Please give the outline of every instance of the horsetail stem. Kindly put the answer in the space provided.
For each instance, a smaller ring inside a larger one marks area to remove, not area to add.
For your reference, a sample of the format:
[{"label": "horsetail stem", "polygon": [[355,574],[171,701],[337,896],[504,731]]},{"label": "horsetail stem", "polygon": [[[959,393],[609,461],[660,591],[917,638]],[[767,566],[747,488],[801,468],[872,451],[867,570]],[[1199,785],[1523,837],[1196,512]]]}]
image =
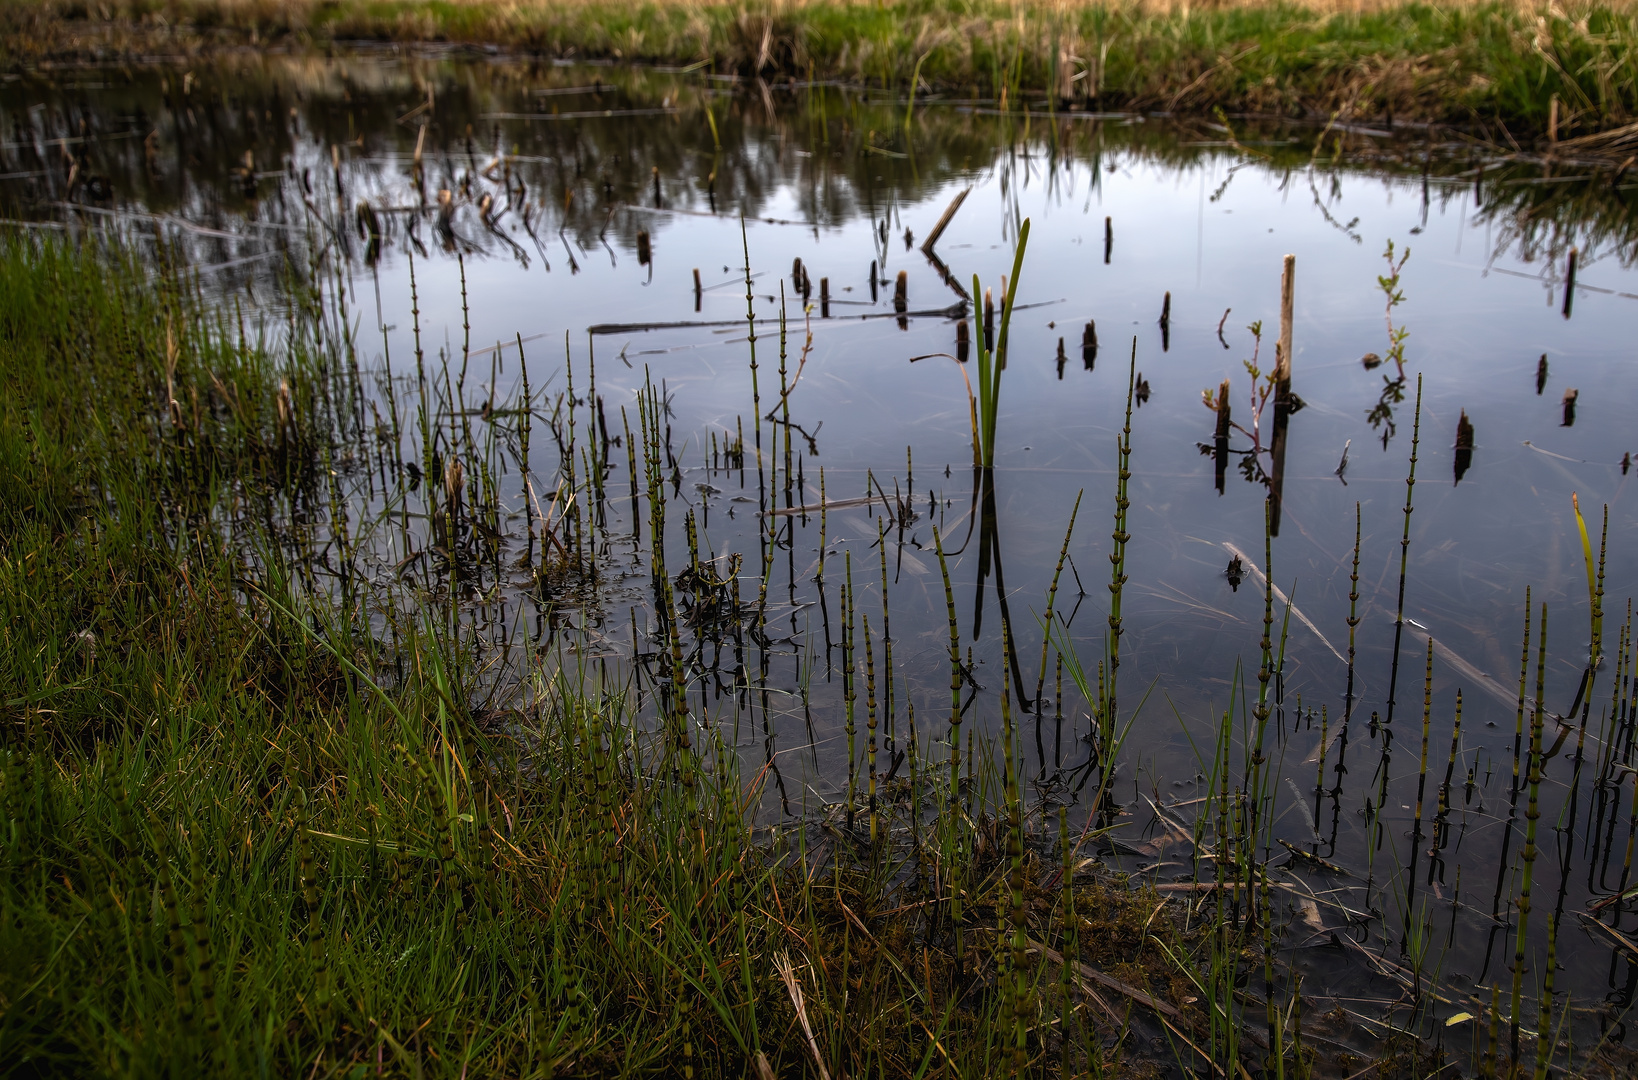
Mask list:
[{"label": "horsetail stem", "polygon": [[1521,857],[1523,863],[1518,901],[1519,921],[1515,939],[1510,1026],[1511,1059],[1516,1063],[1521,1060],[1520,1038],[1522,1003],[1522,982],[1525,969],[1527,940],[1534,866],[1537,856],[1536,840],[1542,761],[1542,733],[1545,714],[1544,697],[1547,627],[1547,605],[1542,602],[1538,639],[1535,699],[1531,722],[1527,780],[1529,793],[1526,815],[1526,838]]},{"label": "horsetail stem", "polygon": [[1404,508],[1395,621],[1395,630],[1390,675],[1386,722],[1391,727],[1395,715],[1398,666],[1404,621],[1404,606],[1410,537],[1410,523],[1413,506],[1416,467],[1418,458],[1420,416],[1422,389],[1422,376],[1419,372],[1414,413],[1412,446],[1406,483],[1406,496]]},{"label": "horsetail stem", "polygon": [[1112,745],[1117,721],[1117,683],[1120,660],[1120,639],[1123,632],[1122,597],[1125,581],[1125,551],[1130,535],[1127,529],[1127,514],[1130,504],[1128,493],[1131,452],[1131,423],[1135,386],[1135,361],[1137,342],[1134,336],[1129,367],[1124,426],[1117,440],[1117,488],[1113,548],[1109,557],[1111,564],[1109,630],[1106,648],[1108,670],[1106,686],[1100,687],[1099,717],[1100,733],[1100,750],[1105,751]]},{"label": "horsetail stem", "polygon": [[877,702],[873,644],[868,617],[868,613],[862,613],[862,622],[866,669],[866,683],[868,779],[867,793],[871,844],[875,845],[879,839],[877,796]]},{"label": "horsetail stem", "polygon": [[856,790],[855,702],[856,696],[854,661],[854,599],[851,569],[851,551],[845,554],[845,572],[842,598],[843,670],[843,690],[848,762],[846,812],[848,827],[852,827],[855,808]]},{"label": "horsetail stem", "polygon": [[962,683],[959,631],[949,568],[940,532],[935,525],[933,532],[946,601],[949,641],[951,703],[948,730],[950,757],[947,813],[941,815],[946,824],[945,854],[950,882],[949,911],[954,935],[957,970],[964,968],[964,955],[962,947],[961,846],[960,842],[961,720],[960,690]]},{"label": "horsetail stem", "polygon": [[1064,565],[1068,556],[1068,548],[1081,501],[1085,490],[1078,492],[1069,520],[1048,591],[1045,612],[1043,619],[1044,625],[1040,665],[1034,707],[1038,720],[1041,715],[1048,650],[1053,624],[1055,599]]},{"label": "horsetail stem", "polygon": [[[1025,1014],[1027,935],[1024,901],[1022,800],[1020,790],[1016,749],[1016,734],[1013,723],[1010,682],[1004,680],[1001,702],[1005,797],[1008,829],[1007,837],[1009,906],[1011,936],[1004,1011],[1010,1022],[1010,1070],[1015,1075],[1022,1071],[1026,1060],[1026,1018]],[[1008,620],[1002,619],[1003,656],[1010,645],[1010,628]]]},{"label": "horsetail stem", "polygon": [[[1403,933],[1400,954],[1405,955],[1411,946],[1412,923],[1414,915],[1417,863],[1423,837],[1422,825],[1425,795],[1431,716],[1433,664],[1433,639],[1429,637],[1426,649],[1423,714],[1418,777],[1417,796],[1414,808],[1411,838],[1411,856],[1407,878]],[[1419,998],[1421,990],[1421,958],[1419,953],[1412,963],[1413,993]]]}]

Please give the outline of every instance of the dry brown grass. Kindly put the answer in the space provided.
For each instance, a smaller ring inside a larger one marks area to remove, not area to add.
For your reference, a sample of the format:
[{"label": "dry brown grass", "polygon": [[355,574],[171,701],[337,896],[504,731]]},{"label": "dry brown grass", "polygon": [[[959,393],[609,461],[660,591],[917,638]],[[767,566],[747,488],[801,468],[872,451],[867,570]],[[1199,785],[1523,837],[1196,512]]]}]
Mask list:
[{"label": "dry brown grass", "polygon": [[1638,45],[1637,0],[1434,0],[1129,0],[764,0],[747,4],[705,0],[650,0],[639,7],[605,0],[348,0],[14,0],[0,9],[0,59],[13,68],[54,62],[196,54],[216,48],[273,45],[295,49],[350,40],[496,45],[547,55],[674,63],[712,62],[719,69],[764,76],[811,75],[903,88],[917,71],[923,82],[993,97],[1040,93],[1057,82],[1066,64],[1081,76],[1072,89],[1108,107],[1207,111],[1211,109],[1506,124],[1514,134],[1545,132],[1554,97],[1581,134],[1627,122],[1638,114],[1638,77],[1628,59]]}]

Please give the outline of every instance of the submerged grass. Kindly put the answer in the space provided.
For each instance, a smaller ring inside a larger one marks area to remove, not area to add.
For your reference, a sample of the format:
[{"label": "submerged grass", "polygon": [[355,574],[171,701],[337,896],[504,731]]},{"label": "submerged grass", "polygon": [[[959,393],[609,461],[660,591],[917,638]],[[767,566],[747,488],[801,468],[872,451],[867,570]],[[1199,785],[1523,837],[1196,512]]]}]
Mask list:
[{"label": "submerged grass", "polygon": [[1629,0],[1558,5],[1495,0],[1439,2],[1110,3],[905,0],[890,5],[838,0],[741,5],[702,0],[668,0],[636,6],[597,0],[511,0],[18,0],[0,13],[0,50],[13,68],[55,60],[119,58],[273,43],[304,47],[350,41],[433,42],[503,46],[552,56],[693,64],[745,75],[835,78],[914,92],[918,85],[990,98],[1015,107],[1043,94],[1096,107],[1190,111],[1231,110],[1381,120],[1396,118],[1510,125],[1514,133],[1566,138],[1627,122],[1638,109],[1638,75],[1626,60],[1638,36]]}]

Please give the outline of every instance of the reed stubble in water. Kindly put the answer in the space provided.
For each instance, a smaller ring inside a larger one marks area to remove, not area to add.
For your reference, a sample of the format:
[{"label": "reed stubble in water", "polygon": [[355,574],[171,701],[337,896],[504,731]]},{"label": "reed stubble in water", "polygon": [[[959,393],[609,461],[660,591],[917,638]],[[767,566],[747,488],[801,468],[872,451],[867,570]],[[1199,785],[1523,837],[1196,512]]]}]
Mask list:
[{"label": "reed stubble in water", "polygon": [[[1061,1049],[1030,988],[1036,981],[1070,987],[1085,1007],[1095,1003],[1078,988],[1107,975],[1108,964],[1136,956],[1155,963],[1158,942],[1173,950],[1147,990],[1127,986],[1174,1011],[1169,1014],[1109,985],[1145,1017],[1161,1016],[1191,1043],[1208,1043],[1212,1060],[1238,1062],[1246,1009],[1234,991],[1261,983],[1265,1000],[1249,1011],[1264,1014],[1272,1047],[1247,1051],[1272,1067],[1292,1068],[1309,1046],[1300,1029],[1301,1003],[1276,976],[1284,963],[1277,870],[1261,852],[1273,838],[1275,757],[1282,726],[1284,630],[1276,636],[1266,566],[1258,709],[1268,737],[1247,742],[1226,726],[1213,811],[1221,815],[1216,846],[1225,854],[1216,875],[1202,868],[1200,884],[1210,886],[1219,910],[1239,915],[1206,925],[1223,947],[1208,946],[1197,922],[1185,932],[1148,895],[1093,891],[1078,854],[1102,854],[1119,806],[1111,787],[1122,763],[1118,735],[1139,711],[1129,703],[1116,707],[1120,669],[1138,646],[1120,638],[1130,614],[1121,608],[1126,546],[1143,519],[1133,486],[1132,421],[1137,382],[1134,353],[1129,372],[1127,416],[1119,441],[1109,652],[1096,680],[1075,677],[1092,715],[1095,786],[1089,787],[1091,812],[1074,842],[1060,826],[1060,877],[1047,887],[1067,891],[1055,909],[1074,913],[1068,927],[1045,916],[1039,883],[1051,877],[1034,834],[1039,802],[1033,785],[1023,785],[1013,710],[1033,707],[1041,720],[1048,649],[1044,647],[1033,702],[1022,684],[1005,683],[1002,695],[981,688],[971,649],[964,664],[948,576],[952,708],[947,730],[951,767],[917,798],[914,766],[908,795],[880,760],[896,711],[884,605],[882,635],[853,641],[849,680],[863,673],[867,740],[874,733],[878,758],[859,757],[876,799],[848,801],[870,811],[878,842],[870,846],[806,820],[780,820],[777,833],[744,813],[774,765],[754,777],[741,777],[728,726],[715,715],[708,694],[710,638],[701,635],[711,562],[703,509],[667,516],[666,501],[682,482],[663,390],[649,386],[639,400],[639,432],[626,431],[628,468],[645,473],[646,485],[633,485],[633,502],[648,498],[651,584],[656,595],[647,642],[634,648],[648,668],[645,675],[602,682],[595,664],[528,650],[538,661],[521,697],[496,710],[513,737],[496,737],[494,716],[474,700],[475,615],[466,603],[444,606],[446,582],[482,584],[469,560],[453,575],[440,563],[422,577],[441,617],[428,629],[381,593],[382,610],[394,612],[390,633],[372,634],[363,622],[336,615],[322,589],[281,587],[278,564],[254,580],[259,589],[242,612],[232,598],[238,567],[179,543],[163,557],[184,559],[191,581],[218,583],[201,593],[205,611],[226,633],[183,634],[185,678],[151,680],[155,670],[139,671],[141,678],[109,685],[136,700],[196,700],[198,710],[166,719],[175,746],[134,789],[139,806],[187,822],[170,843],[194,845],[185,860],[175,860],[175,916],[182,929],[182,960],[195,1035],[156,1029],[139,1051],[155,1061],[184,1047],[193,1054],[215,1037],[217,1053],[273,1015],[285,1040],[276,1051],[284,1072],[307,1071],[319,1057],[371,1066],[376,1056],[435,1075],[458,1075],[464,1048],[487,1040],[483,1068],[505,1074],[596,1068],[634,1060],[650,1068],[676,1067],[678,1060],[701,1075],[751,1072],[762,1054],[783,1070],[796,1064],[780,1056],[778,1032],[813,1026],[819,1037],[798,1049],[834,1073],[912,1075],[923,1054],[971,1074],[1004,1042],[1005,1060],[1016,1064],[1020,1048],[1032,1059]],[[7,749],[5,780],[8,820],[25,822],[25,842],[3,856],[44,866],[35,853],[118,832],[105,818],[118,803],[95,793],[95,770],[81,770],[73,747],[53,745],[44,712],[23,710],[29,740],[21,757]],[[484,458],[484,424],[464,422],[463,390],[450,393],[453,375],[434,366],[410,390],[426,401],[426,427],[436,434],[436,452],[423,458],[428,512],[446,507],[446,538],[475,545],[485,537],[475,526],[493,520],[495,460]],[[557,499],[548,492],[536,520],[563,531],[565,570],[599,557],[601,477],[611,464],[598,438],[586,436],[598,397],[585,368],[571,373],[577,388],[539,413],[552,424],[548,446],[561,439],[566,453],[552,482],[566,485]],[[243,445],[218,442],[226,457],[277,476],[324,475],[325,448],[312,426],[328,414],[314,368],[286,367],[282,395],[274,379],[252,384],[248,397],[279,419],[255,428]],[[94,965],[72,944],[48,973],[49,952],[81,914],[73,905],[46,912],[48,893],[30,893],[30,924],[57,929],[39,936],[44,948],[13,943],[23,976],[7,992],[12,1001],[45,971],[48,985],[93,984]],[[186,393],[171,389],[133,396],[133,405],[155,410],[174,437],[162,458],[173,465],[190,461],[189,439],[221,438],[211,424],[229,422],[225,409],[210,423],[196,423]],[[1082,1007],[1075,1020],[1084,1035],[1064,1051],[1089,1072],[1121,1076],[1122,1062],[1098,1059],[1106,1040],[1120,1053],[1119,1031],[1097,1009]],[[137,977],[139,993],[167,1004],[178,998],[168,915],[161,909],[158,929],[136,930],[161,962]],[[278,662],[276,669],[240,666],[218,673],[199,643],[217,640],[272,640],[275,650],[249,649],[239,665]],[[244,945],[246,959],[220,979],[224,911],[253,918],[257,928]],[[202,367],[189,347],[176,349],[175,386],[208,392],[211,373],[230,378],[232,366]],[[67,620],[68,604],[30,606],[14,599],[9,611],[52,622],[40,640],[68,640],[80,629]],[[31,654],[12,648],[6,661],[30,692],[63,684]],[[32,565],[64,567],[50,557],[61,533],[54,526],[7,538],[7,545],[28,543]],[[772,955],[797,950],[795,968],[807,992],[798,1000],[768,974]],[[905,1032],[876,1030],[864,1039],[859,1015],[883,1004],[906,1016]],[[151,597],[168,619],[190,594],[173,574],[154,578],[165,587]],[[1196,1013],[1163,980],[1190,988],[1196,979],[1224,990]],[[54,698],[70,706],[53,724],[107,724],[66,691]],[[753,661],[733,676],[731,692],[766,701]],[[757,609],[766,604],[778,519],[769,517]],[[53,515],[85,513],[71,497],[51,496],[52,470],[37,469]],[[20,423],[0,439],[9,467],[28,460]],[[143,770],[146,752],[108,742],[102,767],[121,761]],[[913,856],[906,837],[936,837],[937,850],[913,852],[925,875],[892,872]],[[485,405],[491,417],[535,409],[528,390],[519,404],[494,397]],[[848,580],[843,593],[844,626],[868,622]],[[1058,941],[1064,953],[1104,959],[1064,963],[1035,948],[1033,941]],[[208,492],[170,487],[159,508],[208,498]],[[152,857],[144,867],[122,866],[139,891],[157,880]],[[217,1001],[222,1035],[202,1036],[207,999]],[[94,663],[103,666],[132,635],[115,626],[116,642],[104,642]],[[227,731],[188,726],[204,716],[231,716],[240,727]],[[199,885],[213,870],[222,883],[198,917]],[[465,978],[469,990],[453,1007],[432,992]],[[289,696],[241,698],[244,685],[288,687]],[[448,1019],[406,1044],[417,1023],[436,1008]],[[43,877],[33,872],[7,875],[7,890],[30,889]],[[907,808],[939,806],[937,820],[906,821]],[[999,749],[992,738],[998,705],[1010,737]],[[981,723],[962,723],[962,688],[972,684],[971,715]],[[1236,785],[1229,772],[1233,746],[1247,753]],[[3,505],[14,518],[33,512],[15,493]],[[178,536],[150,517],[140,535]],[[292,576],[303,583],[321,579],[299,559]],[[871,474],[874,492],[892,504],[884,474]],[[753,650],[766,625],[753,621],[744,636]],[[1010,652],[1018,652],[1017,624],[1003,621]],[[297,793],[307,796],[304,828],[294,822]],[[791,485],[788,456],[766,485],[777,493],[781,468]],[[37,587],[13,575],[0,582],[12,591]],[[1097,954],[1111,940],[1121,941],[1129,955]],[[1045,597],[1048,623],[1057,617],[1056,588]],[[326,1016],[348,1026],[346,1036],[327,1034]],[[319,934],[303,929],[313,909],[322,914]],[[687,544],[687,560],[666,566],[667,543],[673,556]],[[132,543],[119,558],[154,558]],[[145,414],[130,415],[131,430],[147,431]],[[1057,656],[1074,671],[1079,661],[1060,648]],[[84,894],[86,878],[69,866],[70,877]],[[919,879],[927,890],[883,883]],[[885,544],[878,550],[886,604]],[[637,466],[633,434],[643,441],[642,466]],[[965,1013],[959,1026],[945,1021],[957,1006]],[[1061,795],[1075,791],[1066,781],[1047,789]],[[88,797],[97,808],[89,819],[79,814]],[[413,947],[413,964],[390,963]],[[579,517],[567,504],[570,493],[585,509]],[[378,746],[381,730],[394,733],[392,745]],[[248,867],[246,885],[237,887],[234,874]],[[271,958],[298,957],[276,971]],[[140,500],[117,505],[139,515]],[[961,727],[971,732],[962,761]],[[365,925],[376,937],[359,947]],[[114,523],[108,536],[131,538]],[[1055,584],[1070,545],[1066,535]],[[165,699],[153,695],[152,684],[167,688]],[[210,770],[185,767],[209,759]],[[1073,727],[1069,746],[1083,745]],[[638,694],[652,712],[637,711]],[[737,467],[746,467],[741,439]],[[874,645],[884,646],[879,670]],[[422,561],[443,558],[423,550]],[[424,434],[405,433],[412,445]]]}]

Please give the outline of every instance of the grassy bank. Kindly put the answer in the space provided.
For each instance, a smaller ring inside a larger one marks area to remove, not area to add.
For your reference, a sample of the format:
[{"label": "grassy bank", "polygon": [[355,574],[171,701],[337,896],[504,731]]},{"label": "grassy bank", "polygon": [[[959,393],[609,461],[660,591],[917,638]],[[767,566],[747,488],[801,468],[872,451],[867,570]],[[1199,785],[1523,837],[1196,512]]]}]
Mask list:
[{"label": "grassy bank", "polygon": [[[1157,896],[1073,873],[1054,887],[1047,820],[1000,820],[980,797],[916,846],[878,847],[839,820],[756,831],[746,814],[763,777],[741,777],[708,726],[692,748],[648,741],[623,686],[543,662],[500,708],[480,708],[473,649],[433,616],[396,616],[387,584],[313,588],[313,566],[286,563],[290,507],[323,508],[344,455],[352,394],[344,345],[304,301],[268,340],[212,313],[188,279],[112,246],[9,242],[0,248],[0,328],[12,390],[0,404],[0,711],[0,1057],[11,1075],[553,1076],[558,1075],[991,1075],[1010,1067],[1139,1076],[1151,1067],[1127,1051],[1126,1033],[1216,1033],[1192,997],[1196,950],[1223,947],[1157,913]],[[999,783],[981,762],[973,791]],[[955,879],[965,903],[938,899]],[[899,784],[912,818],[921,796]]]},{"label": "grassy bank", "polygon": [[1408,119],[1479,124],[1499,140],[1545,136],[1557,98],[1559,136],[1581,135],[1626,122],[1638,111],[1638,78],[1627,59],[1638,37],[1630,4],[1422,3],[1243,3],[1174,5],[915,0],[876,5],[845,0],[743,5],[684,0],[625,5],[600,0],[485,2],[468,0],[18,0],[0,13],[5,61],[14,68],[50,60],[123,59],[250,45],[305,48],[349,41],[440,42],[498,46],[558,57],[707,65],[748,76],[836,78],[903,90],[910,87],[1017,102],[1051,96],[1086,107],[1305,114],[1354,120]]}]

